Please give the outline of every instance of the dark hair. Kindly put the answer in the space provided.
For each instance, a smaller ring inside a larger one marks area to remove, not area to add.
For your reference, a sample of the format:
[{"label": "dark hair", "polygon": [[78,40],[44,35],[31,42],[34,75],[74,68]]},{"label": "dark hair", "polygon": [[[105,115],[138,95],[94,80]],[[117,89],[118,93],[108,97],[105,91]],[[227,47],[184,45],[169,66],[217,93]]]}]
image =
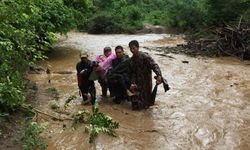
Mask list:
[{"label": "dark hair", "polygon": [[129,47],[134,46],[139,47],[139,44],[137,40],[133,40],[129,42]]},{"label": "dark hair", "polygon": [[111,48],[109,47],[105,47],[104,49],[104,53],[110,52],[111,50]]},{"label": "dark hair", "polygon": [[119,49],[121,49],[123,52],[123,47],[119,45],[120,46],[116,46],[115,49],[115,51]]}]

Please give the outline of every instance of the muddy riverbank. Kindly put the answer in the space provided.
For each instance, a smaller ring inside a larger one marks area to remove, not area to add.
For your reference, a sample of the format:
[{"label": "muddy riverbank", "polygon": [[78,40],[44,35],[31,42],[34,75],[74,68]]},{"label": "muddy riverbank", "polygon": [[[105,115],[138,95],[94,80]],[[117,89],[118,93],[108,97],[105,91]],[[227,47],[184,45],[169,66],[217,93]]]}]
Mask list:
[{"label": "muddy riverbank", "polygon": [[[244,62],[231,58],[218,58],[214,59],[201,57],[189,57],[184,55],[171,53],[166,54],[153,48],[142,48],[145,47],[153,47],[174,46],[186,42],[179,36],[172,36],[165,34],[120,35],[92,35],[72,32],[68,34],[67,38],[63,37],[58,44],[54,45],[55,49],[49,56],[49,60],[40,64],[45,67],[50,66],[52,74],[48,77],[46,73],[38,74],[29,74],[28,78],[37,83],[38,87],[38,91],[37,98],[39,102],[38,108],[44,111],[57,116],[69,116],[73,113],[83,109],[91,109],[91,106],[82,106],[78,93],[76,78],[75,64],[79,61],[78,56],[80,51],[85,50],[89,52],[93,58],[94,55],[101,54],[103,47],[110,46],[113,48],[118,45],[124,46],[128,54],[131,55],[127,46],[128,42],[134,39],[138,40],[142,46],[141,50],[149,53],[161,67],[164,76],[168,81],[171,88],[170,92],[164,93],[163,89],[160,85],[156,99],[156,105],[148,109],[137,112],[132,111],[129,103],[125,102],[120,105],[113,104],[110,99],[102,99],[100,96],[100,87],[96,81],[99,106],[101,111],[109,115],[116,121],[120,122],[120,127],[117,131],[118,137],[110,137],[106,135],[100,135],[94,144],[88,144],[88,134],[85,133],[83,125],[73,132],[70,127],[70,121],[57,122],[43,116],[38,117],[39,122],[48,122],[48,130],[42,134],[48,144],[48,150],[56,150],[109,149],[122,149],[127,150],[136,149],[140,150],[149,149],[147,150],[155,149],[159,150],[172,149],[237,149],[246,150],[250,149],[250,77],[250,69],[249,62]],[[57,113],[49,108],[51,104],[56,104],[63,107],[64,101],[71,95],[75,95],[79,98],[72,102],[66,112],[71,114],[67,114]],[[59,100],[54,99],[45,92],[49,88],[54,88],[58,90],[60,95]],[[64,123],[66,129],[62,128]],[[50,78],[51,83],[47,83]]]}]

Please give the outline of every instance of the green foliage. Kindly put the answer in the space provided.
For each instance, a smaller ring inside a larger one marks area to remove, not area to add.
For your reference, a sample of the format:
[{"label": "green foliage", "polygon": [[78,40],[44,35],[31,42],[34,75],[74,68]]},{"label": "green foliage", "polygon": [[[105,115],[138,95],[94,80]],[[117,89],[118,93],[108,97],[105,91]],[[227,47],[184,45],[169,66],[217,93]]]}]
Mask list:
[{"label": "green foliage", "polygon": [[212,26],[222,26],[227,23],[232,22],[237,22],[240,16],[245,14],[244,13],[249,9],[250,0],[219,0],[221,1],[215,0],[167,0],[166,3],[166,8],[165,12],[166,16],[166,25],[169,27],[176,27],[180,28],[184,30],[195,30]]},{"label": "green foliage", "polygon": [[69,7],[73,8],[73,10],[82,11],[90,11],[88,10],[93,9],[93,1],[91,0],[63,0],[64,4]]},{"label": "green foliage", "polygon": [[[246,10],[249,8],[249,0],[228,0],[230,1],[223,0],[219,1],[213,0],[156,0],[152,1],[146,0],[121,0],[98,1],[100,0],[91,2],[92,9],[89,9],[86,11],[93,12],[92,15],[87,15],[86,23],[90,25],[86,27],[90,29],[94,22],[96,27],[98,24],[98,28],[94,27],[92,28],[91,33],[111,33],[129,32],[133,32],[141,28],[143,23],[149,23],[155,25],[162,25],[168,27],[172,27],[179,28],[183,30],[190,30],[202,28],[209,26],[214,26],[223,25],[223,23],[234,21],[238,19],[240,15],[245,15]],[[107,26],[107,20],[111,20],[112,31]],[[110,16],[105,19],[100,21],[92,18],[102,18],[101,17]],[[99,28],[101,28],[100,32],[92,32]],[[109,12],[109,14],[105,16],[103,12]],[[114,18],[112,21],[112,17]]]},{"label": "green foliage", "polygon": [[32,90],[34,94],[36,94],[38,90],[38,86],[34,83],[33,85],[32,83],[31,90]]},{"label": "green foliage", "polygon": [[60,95],[59,91],[55,88],[54,87],[52,88],[48,88],[47,90],[55,100],[59,100],[60,96]]},{"label": "green foliage", "polygon": [[134,5],[130,5],[132,6],[129,6],[121,8],[121,12],[118,13],[121,14],[121,18],[124,18],[121,20],[122,28],[123,26],[123,31],[128,32],[132,32],[132,33],[136,31],[141,28],[142,28],[142,23],[144,16],[141,14],[143,14],[142,9],[138,6]]},{"label": "green foliage", "polygon": [[38,91],[38,88],[36,84],[33,84],[31,88],[33,91]]},{"label": "green foliage", "polygon": [[72,95],[65,101],[64,106],[65,110],[68,106],[68,105],[71,101],[76,99],[77,97],[75,95]]},{"label": "green foliage", "polygon": [[22,82],[21,76],[19,72],[15,71],[16,72],[12,72],[12,74],[6,76],[5,79],[3,76],[1,79],[6,81],[2,81],[2,83],[0,83],[0,111],[7,112],[9,108],[12,109],[19,106],[24,102],[25,98],[23,95],[23,91],[21,90],[25,87],[24,86]]},{"label": "green foliage", "polygon": [[105,133],[112,136],[116,136],[115,135],[114,129],[116,129],[119,127],[119,123],[113,121],[111,117],[104,114],[100,112],[99,111],[97,104],[94,107],[93,105],[92,114],[90,112],[86,111],[80,111],[75,115],[72,124],[72,126],[75,130],[76,128],[78,123],[85,123],[89,124],[85,126],[86,131],[89,132],[89,143],[95,142],[94,141],[95,139],[99,133]]},{"label": "green foliage", "polygon": [[55,42],[56,38],[54,33],[59,32],[64,33],[75,27],[74,16],[70,8],[64,5],[61,0],[32,0],[28,1],[22,0],[18,0],[14,1],[0,1],[0,49],[1,53],[0,58],[0,112],[6,112],[20,106],[25,100],[23,92],[25,87],[22,77],[22,72],[28,66],[34,66],[37,60],[46,58],[44,55],[44,51],[48,50],[53,42]]},{"label": "green foliage", "polygon": [[54,110],[61,108],[56,104],[51,104],[50,107],[53,111]]},{"label": "green foliage", "polygon": [[[244,14],[249,7],[249,0],[223,0],[219,1],[215,0],[156,0],[152,1],[144,0],[113,0],[105,1],[97,0],[87,4],[86,2],[82,5],[79,2],[77,6],[73,6],[81,13],[84,11],[88,15],[85,15],[85,20],[86,27],[88,32],[93,33],[109,33],[134,32],[142,27],[142,23],[149,23],[155,25],[161,25],[169,27],[179,28],[183,30],[194,30],[205,27],[210,26],[214,26],[223,25],[223,23],[237,20],[240,15]],[[76,1],[69,3],[69,5],[76,4]],[[79,5],[80,6],[85,6],[83,8],[79,9]]]},{"label": "green foliage", "polygon": [[94,142],[95,139],[99,133],[105,133],[112,136],[115,136],[114,131],[115,128],[116,130],[119,126],[119,123],[113,121],[111,117],[104,114],[100,112],[97,106],[94,106],[93,109],[93,113],[90,118],[90,125],[86,127],[86,129],[90,134],[89,142],[91,143]]},{"label": "green foliage", "polygon": [[93,16],[95,8],[93,4],[93,0],[63,0],[64,4],[68,7],[70,7],[72,12],[74,16],[74,22],[75,22],[78,29],[81,30],[86,30],[87,28],[87,22],[89,18]]},{"label": "green foliage", "polygon": [[169,0],[168,3],[168,10],[166,11],[167,15],[167,22],[166,20],[167,26],[180,28],[186,30],[192,28],[196,28],[200,26],[203,20],[202,16],[203,14],[202,10],[198,7],[199,5],[197,4],[201,3],[200,1],[196,0],[184,0],[186,1],[180,0]]},{"label": "green foliage", "polygon": [[250,8],[249,8],[242,14],[244,15],[242,15],[244,20],[249,23],[247,24],[250,24]]},{"label": "green foliage", "polygon": [[245,0],[219,0],[221,1],[213,0],[207,0],[206,4],[207,4],[208,9],[207,16],[208,17],[206,20],[207,24],[210,25],[219,26],[232,21],[236,21],[239,17],[241,15],[248,9],[250,5],[249,4],[250,2]]},{"label": "green foliage", "polygon": [[102,0],[94,0],[93,2],[94,6],[98,9],[100,9],[104,10],[102,9],[106,10],[110,8],[112,8],[113,2],[113,0],[104,0],[106,1]]},{"label": "green foliage", "polygon": [[[122,33],[127,32],[132,33],[141,28],[142,26],[142,22],[143,16],[140,7],[135,5],[126,5],[126,1],[113,1],[111,4],[105,3],[101,4],[103,5],[107,5],[108,4],[108,6],[102,7],[104,8],[94,15],[90,17],[89,18],[87,22],[87,31],[90,33],[98,34],[103,33]],[[98,6],[99,8],[99,3]]]},{"label": "green foliage", "polygon": [[167,20],[168,18],[167,13],[163,13],[162,10],[152,10],[152,11],[148,13],[145,17],[145,21],[143,22],[149,23],[153,25],[161,25],[165,26],[167,24]]},{"label": "green foliage", "polygon": [[8,113],[1,113],[0,111],[0,122],[4,121],[9,115]]},{"label": "green foliage", "polygon": [[74,118],[72,124],[72,128],[75,129],[77,128],[77,124],[80,123],[88,122],[89,119],[91,114],[90,113],[89,111],[85,110],[81,111],[78,111],[74,116]]},{"label": "green foliage", "polygon": [[26,125],[28,126],[25,128],[24,134],[22,138],[23,143],[23,149],[25,150],[42,149],[46,149],[47,145],[40,136],[40,135],[46,128],[46,124],[39,124],[36,122],[30,122]]},{"label": "green foliage", "polygon": [[105,33],[120,33],[122,32],[122,28],[120,22],[119,22],[121,18],[118,16],[112,16],[111,14],[107,13],[103,13],[98,15],[90,19],[87,26],[88,26],[88,30],[86,30],[90,33],[96,34]]}]

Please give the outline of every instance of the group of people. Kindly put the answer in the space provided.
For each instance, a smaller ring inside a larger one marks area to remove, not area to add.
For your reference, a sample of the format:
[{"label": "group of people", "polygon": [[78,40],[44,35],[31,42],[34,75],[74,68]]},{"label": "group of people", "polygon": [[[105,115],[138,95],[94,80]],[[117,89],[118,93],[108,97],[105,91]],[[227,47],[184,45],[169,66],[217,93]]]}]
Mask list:
[{"label": "group of people", "polygon": [[124,99],[131,101],[132,110],[137,110],[150,107],[153,103],[150,100],[152,89],[152,70],[156,75],[155,77],[157,85],[163,82],[161,71],[157,63],[153,60],[151,56],[146,53],[139,50],[139,44],[137,40],[132,40],[129,44],[130,50],[133,54],[131,58],[125,54],[122,46],[117,46],[115,49],[115,53],[112,53],[111,47],[105,47],[102,55],[97,56],[94,61],[88,59],[88,54],[85,52],[81,52],[80,57],[81,61],[76,65],[77,73],[78,85],[83,99],[83,103],[87,103],[90,94],[90,98],[91,104],[95,105],[96,96],[96,92],[94,80],[98,80],[101,86],[102,90],[102,96],[106,98],[108,89],[111,97],[114,97],[113,101],[119,105]]}]

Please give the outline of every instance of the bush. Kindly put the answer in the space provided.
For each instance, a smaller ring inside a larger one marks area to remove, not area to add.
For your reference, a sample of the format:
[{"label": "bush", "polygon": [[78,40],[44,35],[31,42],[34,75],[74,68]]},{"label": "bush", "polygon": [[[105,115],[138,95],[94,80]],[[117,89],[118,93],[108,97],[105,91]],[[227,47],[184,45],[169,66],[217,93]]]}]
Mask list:
[{"label": "bush", "polygon": [[119,16],[112,16],[111,14],[103,13],[105,14],[100,14],[96,16],[95,16],[89,21],[87,27],[88,25],[88,32],[91,33],[95,34],[106,33],[121,33],[123,30],[119,21],[121,21],[120,20]]},{"label": "bush", "polygon": [[86,30],[87,28],[87,24],[86,24],[89,17],[91,17],[94,13],[95,8],[92,0],[73,0],[75,1],[69,0],[63,0],[65,5],[71,8],[72,13],[74,14],[74,22],[76,23],[77,29],[82,30]]},{"label": "bush", "polygon": [[181,0],[170,0],[169,3],[167,12],[167,18],[166,25],[170,27],[174,27],[183,29],[184,30],[199,28],[201,25],[202,27],[203,19],[204,19],[203,16],[204,14],[198,4],[200,3],[202,3],[194,0],[189,0],[185,1]]},{"label": "bush", "polygon": [[40,135],[46,128],[46,124],[39,124],[36,122],[29,122],[26,127],[25,130],[23,137],[22,138],[23,143],[24,141],[23,148],[24,150],[28,150],[41,149],[46,149],[47,145],[44,141],[40,136]]},{"label": "bush", "polygon": [[29,1],[21,0],[15,1],[0,1],[0,48],[1,52],[0,59],[0,113],[11,110],[21,105],[25,99],[23,93],[25,85],[21,75],[27,66],[34,66],[37,60],[44,59],[44,51],[49,49],[51,44],[56,41],[54,32],[59,32],[64,33],[75,27],[74,17],[69,8],[63,5],[62,0],[31,0]]},{"label": "bush", "polygon": [[[128,8],[123,8],[121,13],[124,19],[124,26],[133,27],[133,30],[137,30],[142,28],[142,22],[144,17],[142,11],[138,6],[133,5],[131,6],[126,7]],[[128,10],[130,11],[126,11],[126,9]]]},{"label": "bush", "polygon": [[149,23],[153,25],[166,25],[167,21],[167,13],[162,13],[162,10],[154,10],[150,12],[146,15],[145,22],[148,23]]},{"label": "bush", "polygon": [[206,4],[207,4],[208,9],[206,21],[207,25],[212,26],[220,26],[225,24],[223,23],[227,23],[233,21],[237,21],[240,15],[242,15],[249,7],[249,1],[241,0],[220,0],[219,2],[216,0],[207,0]]}]

